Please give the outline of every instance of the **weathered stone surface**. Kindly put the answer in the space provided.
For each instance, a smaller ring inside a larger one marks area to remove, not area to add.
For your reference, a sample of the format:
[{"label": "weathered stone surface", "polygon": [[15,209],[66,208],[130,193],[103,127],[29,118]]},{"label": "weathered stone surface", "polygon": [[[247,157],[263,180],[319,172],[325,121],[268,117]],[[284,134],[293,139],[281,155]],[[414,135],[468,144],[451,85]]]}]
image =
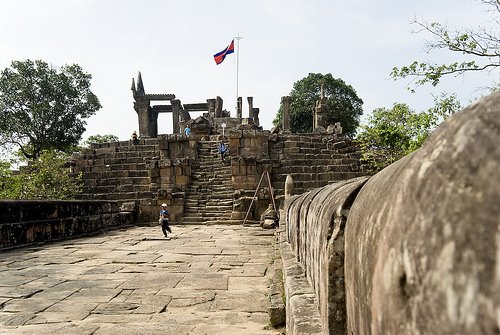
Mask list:
[{"label": "weathered stone surface", "polygon": [[500,334],[500,220],[500,91],[448,119],[427,141],[422,148],[385,169],[370,179],[360,192],[349,214],[346,232],[346,285],[349,334]]},{"label": "weathered stone surface", "polygon": [[44,200],[0,200],[0,249],[45,242],[78,236],[91,233],[95,233],[101,230],[129,225],[135,222],[135,211],[121,212],[118,202],[106,201],[66,201]]},{"label": "weathered stone surface", "polygon": [[[236,334],[280,334],[277,330],[267,329],[269,321],[267,310],[269,306],[268,295],[271,274],[266,269],[271,261],[273,234],[260,236],[261,227],[215,226],[173,226],[172,240],[163,240],[160,227],[137,227],[88,239],[79,239],[69,242],[49,244],[44,247],[4,252],[0,264],[0,335],[35,334],[39,335],[154,334],[211,334],[215,335]],[[199,254],[191,255],[177,253],[200,244],[205,247],[219,250],[219,254]],[[128,257],[134,253],[154,254],[149,263],[130,263]],[[232,270],[253,272],[255,276],[238,277]],[[1,298],[1,294],[15,292],[17,299]],[[63,259],[75,253],[86,256],[84,258],[76,257],[66,261]],[[223,273],[216,264],[223,264],[231,270]],[[162,257],[169,262],[161,262]]]},{"label": "weathered stone surface", "polygon": [[[285,288],[288,296],[292,296],[292,292],[309,293],[296,286],[311,286],[311,293],[315,294],[319,309],[323,326],[331,334],[346,334],[346,321],[344,283],[344,229],[348,211],[360,189],[368,178],[362,177],[315,189],[302,195],[289,198],[285,203],[286,221],[286,235],[295,259],[301,265],[294,267],[293,263],[285,268],[286,275]],[[298,280],[303,275],[308,281]],[[298,279],[291,281],[288,277],[295,277]]]}]

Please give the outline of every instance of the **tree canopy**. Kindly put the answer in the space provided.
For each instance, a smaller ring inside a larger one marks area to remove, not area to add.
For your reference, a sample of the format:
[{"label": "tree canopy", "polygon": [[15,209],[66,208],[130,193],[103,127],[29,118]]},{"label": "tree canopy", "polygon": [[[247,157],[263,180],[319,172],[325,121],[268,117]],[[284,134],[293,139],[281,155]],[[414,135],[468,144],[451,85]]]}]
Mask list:
[{"label": "tree canopy", "polygon": [[[321,91],[323,86],[323,94],[327,99],[328,113],[326,120],[328,124],[332,124],[336,122],[340,122],[345,133],[350,136],[354,135],[359,124],[359,119],[363,112],[362,107],[363,101],[358,97],[354,88],[346,83],[341,79],[335,78],[330,74],[310,73],[308,76],[294,83],[290,96],[290,126],[292,132],[301,133],[312,132],[313,120],[313,109],[316,105],[316,101],[321,98]],[[281,106],[273,122],[274,126],[281,126],[283,114]]]},{"label": "tree canopy", "polygon": [[13,174],[10,168],[11,163],[0,160],[0,199],[74,199],[81,190],[81,175],[76,175],[72,174],[67,164],[68,156],[64,153],[51,150],[43,150],[37,160],[29,161],[27,166],[22,166],[18,174]]},{"label": "tree canopy", "polygon": [[37,159],[43,150],[54,149],[64,151],[68,150],[77,145],[85,129],[85,119],[94,114],[101,106],[97,97],[90,89],[91,75],[84,72],[80,66],[76,64],[63,66],[57,69],[40,60],[12,61],[11,67],[3,70],[0,76],[0,145],[17,148],[27,159]]},{"label": "tree canopy", "polygon": [[[435,87],[444,76],[462,74],[466,72],[474,72],[487,70],[492,71],[500,69],[500,64],[499,60],[500,54],[500,0],[479,0],[488,10],[492,17],[493,27],[489,29],[485,27],[473,28],[466,28],[454,30],[448,28],[446,24],[437,22],[429,22],[419,19],[413,19],[412,23],[418,27],[419,31],[423,31],[428,33],[432,36],[433,40],[427,42],[427,52],[439,49],[447,49],[462,57],[462,61],[454,62],[447,64],[440,64],[427,61],[414,61],[409,65],[398,68],[394,67],[390,75],[395,79],[410,77],[414,78],[414,82],[417,86],[429,83]],[[485,23],[487,17],[485,14]]]},{"label": "tree canopy", "polygon": [[400,103],[396,103],[392,108],[381,108],[375,109],[369,118],[367,124],[362,126],[362,130],[357,139],[361,146],[363,156],[363,160],[369,164],[375,172],[380,170],[420,147],[431,132],[449,116],[460,109],[460,103],[455,95],[449,95],[443,94],[435,99],[435,105],[426,111],[418,113],[412,111],[408,105]]}]

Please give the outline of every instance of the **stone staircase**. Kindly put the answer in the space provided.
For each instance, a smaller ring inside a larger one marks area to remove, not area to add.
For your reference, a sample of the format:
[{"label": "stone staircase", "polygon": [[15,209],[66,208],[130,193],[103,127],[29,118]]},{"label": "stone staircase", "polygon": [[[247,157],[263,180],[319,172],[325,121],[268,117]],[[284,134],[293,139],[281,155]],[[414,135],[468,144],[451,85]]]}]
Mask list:
[{"label": "stone staircase", "polygon": [[197,161],[193,167],[192,176],[192,181],[186,193],[185,207],[183,219],[183,224],[241,224],[241,220],[231,220],[231,214],[233,206],[233,189],[231,177],[231,166],[228,158],[226,158],[226,163],[222,163],[217,151],[218,142],[209,140],[201,140],[198,145],[198,157]]},{"label": "stone staircase", "polygon": [[307,135],[288,135],[285,141],[281,142],[270,142],[269,153],[271,157],[277,157],[284,156],[275,164],[280,166],[272,172],[273,184],[276,194],[284,194],[284,188],[287,175],[291,175],[294,181],[295,194],[299,194],[315,188],[322,187],[330,183],[357,177],[364,174],[360,170],[359,162],[360,154],[359,149],[351,144],[351,141],[341,138],[335,141],[327,141],[319,135],[309,134]]},{"label": "stone staircase", "polygon": [[[141,140],[140,145],[134,145],[127,141],[93,145],[92,149],[86,149],[79,156],[79,161],[74,172],[81,173],[84,181],[82,192],[79,196],[79,199],[90,200],[115,200],[121,202],[131,201],[142,202],[151,202],[153,198],[153,194],[150,190],[150,179],[147,168],[147,163],[158,155],[158,147],[156,139]],[[148,220],[145,218],[138,218],[141,220]]]}]

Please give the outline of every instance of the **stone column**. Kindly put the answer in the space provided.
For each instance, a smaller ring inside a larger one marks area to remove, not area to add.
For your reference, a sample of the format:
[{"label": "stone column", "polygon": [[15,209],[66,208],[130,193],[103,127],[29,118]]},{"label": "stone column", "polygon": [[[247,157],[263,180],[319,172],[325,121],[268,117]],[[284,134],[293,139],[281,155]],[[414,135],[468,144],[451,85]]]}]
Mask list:
[{"label": "stone column", "polygon": [[148,100],[141,100],[134,102],[134,108],[138,115],[139,129],[139,136],[142,137],[151,137],[150,132],[150,117],[149,113],[150,105],[150,101]]},{"label": "stone column", "polygon": [[149,137],[157,137],[158,133],[158,112],[153,109],[154,108],[149,107],[148,109],[149,121]]},{"label": "stone column", "polygon": [[249,118],[252,119],[254,118],[253,107],[253,97],[247,97],[248,104],[249,108]]},{"label": "stone column", "polygon": [[207,108],[208,112],[211,117],[215,117],[215,113],[216,99],[207,99]]},{"label": "stone column", "polygon": [[256,126],[259,126],[260,124],[259,116],[260,110],[259,108],[253,108],[253,121]]},{"label": "stone column", "polygon": [[284,190],[285,195],[285,199],[287,199],[293,196],[294,190],[294,184],[293,177],[289,174],[288,174],[285,181],[285,192]]},{"label": "stone column", "polygon": [[180,133],[179,122],[181,106],[181,104],[180,100],[176,99],[172,101],[172,107],[173,127],[173,134]]},{"label": "stone column", "polygon": [[217,96],[216,98],[215,107],[215,117],[218,118],[222,117],[223,101],[221,97]]},{"label": "stone column", "polygon": [[238,97],[237,100],[237,118],[241,119],[242,117],[242,97]]},{"label": "stone column", "polygon": [[325,123],[326,116],[328,108],[327,105],[327,97],[323,97],[318,100],[314,109],[313,110],[313,130],[321,126],[326,128],[327,126]]},{"label": "stone column", "polygon": [[282,124],[283,128],[283,132],[289,132],[290,130],[290,125],[289,110],[290,98],[289,96],[285,96],[281,98],[281,99],[283,110],[283,119]]}]

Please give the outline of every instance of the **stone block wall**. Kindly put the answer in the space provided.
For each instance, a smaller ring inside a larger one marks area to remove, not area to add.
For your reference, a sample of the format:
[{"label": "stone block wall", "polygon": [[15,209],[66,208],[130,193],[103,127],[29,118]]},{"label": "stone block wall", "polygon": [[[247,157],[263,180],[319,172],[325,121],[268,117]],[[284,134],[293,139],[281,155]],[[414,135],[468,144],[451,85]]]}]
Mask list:
[{"label": "stone block wall", "polygon": [[[232,131],[229,135],[230,154],[232,158],[232,176],[234,189],[240,191],[235,199],[235,211],[232,217],[237,218],[244,217],[264,171],[269,172],[275,197],[281,199],[284,194],[284,187],[286,176],[291,175],[295,182],[296,193],[300,193],[339,181],[366,175],[360,163],[360,152],[354,143],[345,138],[332,135],[312,134],[272,134],[268,131],[244,130],[246,131]],[[255,208],[251,213],[253,219],[258,219],[261,213],[269,206],[271,191],[268,186],[267,180],[263,180],[259,190]]]},{"label": "stone block wall", "polygon": [[191,180],[191,172],[192,161],[197,157],[196,140],[180,134],[172,135],[161,135],[156,138],[144,138],[139,140],[139,144],[135,145],[128,141],[99,144],[94,144],[75,159],[75,173],[82,173],[84,182],[84,191],[80,198],[85,199],[92,199],[115,200],[123,202],[134,201],[139,205],[139,222],[153,222],[157,220],[159,208],[164,201],[172,212],[171,218],[172,222],[180,221],[184,210],[184,193]]},{"label": "stone block wall", "polygon": [[[84,191],[80,198],[125,201],[135,201],[139,206],[139,222],[152,223],[157,220],[159,207],[164,201],[170,207],[172,223],[181,222],[185,211],[186,193],[192,182],[193,169],[196,165],[200,141],[213,141],[218,136],[194,135],[188,138],[182,134],[174,134],[140,139],[137,146],[128,141],[93,145],[75,160],[75,173],[82,173],[84,181]],[[295,187],[299,193],[340,180],[357,177],[365,174],[360,167],[358,150],[355,145],[345,138],[332,135],[306,134],[301,135],[281,134],[272,134],[268,131],[230,128],[227,134],[231,164],[231,177],[234,190],[238,191],[233,198],[234,204],[232,219],[243,219],[246,213],[263,173],[267,171],[271,175],[272,191],[265,179],[258,191],[258,198],[250,219],[258,220],[271,201],[271,190],[277,198],[283,197],[285,176],[291,174],[296,182]],[[232,125],[237,119],[224,118],[225,122]]]},{"label": "stone block wall", "polygon": [[[284,264],[285,282],[285,293],[288,302],[286,311],[288,334],[301,334],[307,329],[307,333],[346,334],[346,321],[344,279],[344,236],[345,224],[349,210],[359,190],[368,178],[361,177],[326,186],[322,188],[314,189],[304,194],[286,199],[284,213],[282,218],[285,228],[281,243]],[[304,309],[309,314],[313,310],[318,315],[311,319],[304,315]]]},{"label": "stone block wall", "polygon": [[121,212],[118,202],[100,201],[63,201],[41,200],[0,200],[0,249],[2,249],[75,237],[107,229],[119,227],[135,223],[136,215],[134,208],[130,207]]},{"label": "stone block wall", "polygon": [[349,333],[359,334],[500,334],[500,96],[497,92],[449,118],[427,141],[422,148],[385,169],[370,179],[359,193],[348,218],[346,233],[346,285]]},{"label": "stone block wall", "polygon": [[420,149],[383,170],[368,180],[358,179],[342,182],[287,199],[282,221],[286,228],[281,234],[287,301],[287,334],[313,333],[350,334],[500,334],[500,168],[500,91],[448,119],[426,142]]},{"label": "stone block wall", "polygon": [[291,175],[294,179],[297,192],[302,192],[337,181],[358,177],[367,174],[363,171],[360,161],[360,151],[353,142],[345,138],[331,135],[309,134],[296,135],[292,134],[271,134],[267,131],[261,132],[253,130],[249,131],[234,132],[230,133],[230,156],[238,157],[238,161],[233,161],[233,178],[235,178],[235,189],[255,189],[259,181],[262,172],[267,171],[272,174],[272,183],[278,195],[284,195],[284,183],[287,175]]}]

